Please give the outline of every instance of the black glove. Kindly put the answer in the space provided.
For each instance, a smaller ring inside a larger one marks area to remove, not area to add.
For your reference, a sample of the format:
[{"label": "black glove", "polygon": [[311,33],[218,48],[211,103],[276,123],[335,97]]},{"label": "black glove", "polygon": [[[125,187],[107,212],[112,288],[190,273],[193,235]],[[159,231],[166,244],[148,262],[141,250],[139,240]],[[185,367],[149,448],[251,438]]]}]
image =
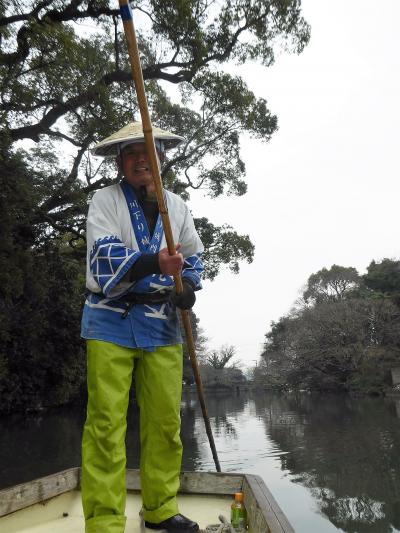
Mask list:
[{"label": "black glove", "polygon": [[196,300],[195,292],[194,289],[194,285],[191,281],[187,280],[183,280],[183,292],[179,294],[176,293],[176,288],[174,288],[170,297],[172,304],[181,309],[187,310],[192,308]]}]

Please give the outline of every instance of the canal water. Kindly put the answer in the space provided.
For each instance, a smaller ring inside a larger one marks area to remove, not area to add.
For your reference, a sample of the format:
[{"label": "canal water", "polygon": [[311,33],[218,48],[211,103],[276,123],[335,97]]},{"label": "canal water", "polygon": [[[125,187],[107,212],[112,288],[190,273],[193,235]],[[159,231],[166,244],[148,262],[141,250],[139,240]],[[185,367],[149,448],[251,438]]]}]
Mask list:
[{"label": "canal water", "polygon": [[[325,533],[337,531],[356,533],[387,533],[400,531],[400,400],[376,398],[354,399],[346,396],[305,394],[284,396],[261,393],[208,396],[207,404],[222,470],[228,472],[240,471],[261,475],[298,533]],[[80,442],[85,409],[63,409],[55,412],[38,415],[6,417],[0,420],[0,488],[26,481],[80,464]],[[182,438],[184,445],[183,470],[213,470],[214,466],[196,395],[185,391],[182,403]],[[127,447],[128,467],[138,468],[138,442],[137,425],[138,413],[133,405],[128,418]]]}]

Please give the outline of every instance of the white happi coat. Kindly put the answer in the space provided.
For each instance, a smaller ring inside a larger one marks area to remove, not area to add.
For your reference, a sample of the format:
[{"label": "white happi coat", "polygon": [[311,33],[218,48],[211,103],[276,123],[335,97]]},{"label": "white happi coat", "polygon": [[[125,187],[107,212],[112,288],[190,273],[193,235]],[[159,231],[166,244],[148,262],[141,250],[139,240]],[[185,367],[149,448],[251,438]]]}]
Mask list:
[{"label": "white happi coat", "polygon": [[[157,253],[166,243],[160,214],[152,236],[150,236],[146,220],[133,188],[125,181],[118,184],[110,186],[96,192],[90,204],[87,222],[87,264],[86,285],[89,292],[84,308],[81,333],[83,338],[109,341],[120,345],[134,348],[138,347],[152,351],[157,346],[181,343],[180,330],[175,308],[169,303],[134,305],[126,316],[129,304],[123,297],[130,292],[141,293],[165,293],[173,288],[173,277],[164,275],[153,274],[134,282],[129,281],[129,270],[143,253]],[[200,277],[203,267],[200,257],[203,250],[203,246],[195,228],[189,209],[180,197],[173,193],[164,190],[164,195],[169,215],[174,242],[183,244],[180,250],[184,258],[182,277],[192,281],[196,289],[201,288]]]}]

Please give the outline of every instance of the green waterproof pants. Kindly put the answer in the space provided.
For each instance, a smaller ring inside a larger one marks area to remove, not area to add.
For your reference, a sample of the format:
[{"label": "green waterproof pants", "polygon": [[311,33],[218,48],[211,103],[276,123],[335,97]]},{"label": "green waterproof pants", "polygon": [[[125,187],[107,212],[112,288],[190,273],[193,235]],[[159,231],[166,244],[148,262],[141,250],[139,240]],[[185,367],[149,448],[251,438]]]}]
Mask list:
[{"label": "green waterproof pants", "polygon": [[82,446],[82,472],[81,489],[86,528],[86,533],[123,533],[125,528],[125,504],[126,496],[125,479],[126,457],[125,451],[126,417],[132,378],[134,374],[136,397],[140,410],[140,441],[141,445],[140,464],[141,490],[145,520],[157,523],[178,513],[176,494],[178,490],[182,451],[180,436],[180,413],[182,370],[182,348],[180,344],[155,348],[153,352],[127,348],[103,341],[87,340],[87,373],[88,395],[87,418],[84,428]]}]

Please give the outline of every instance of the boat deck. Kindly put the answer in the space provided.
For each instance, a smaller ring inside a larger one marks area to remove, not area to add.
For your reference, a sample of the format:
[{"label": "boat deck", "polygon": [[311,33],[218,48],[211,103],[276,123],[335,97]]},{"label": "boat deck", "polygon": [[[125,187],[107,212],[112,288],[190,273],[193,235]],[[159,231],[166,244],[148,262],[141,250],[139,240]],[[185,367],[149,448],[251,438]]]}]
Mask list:
[{"label": "boat deck", "polygon": [[[0,530],[5,533],[84,533],[84,520],[82,510],[80,493],[77,489],[55,497],[43,503],[39,503],[6,516],[0,518]],[[222,514],[229,519],[230,515],[230,505],[232,501],[232,497],[221,495],[198,495],[180,494],[178,498],[180,512],[198,522],[201,528],[205,529],[207,525],[219,523],[218,516]],[[125,530],[130,533],[149,533],[154,531],[146,528],[139,515],[141,504],[140,493],[129,491],[127,497],[126,510],[127,522]]]},{"label": "boat deck", "polygon": [[[230,520],[230,506],[233,500],[233,494],[239,491],[243,492],[250,533],[294,533],[294,530],[265,484],[259,476],[249,474],[204,472],[182,472],[180,476],[180,490],[178,497],[180,512],[198,522],[202,530],[211,525],[219,524],[219,514]],[[72,468],[46,477],[5,489],[0,491],[0,531],[6,533],[84,533],[84,523],[81,505],[80,484],[80,468]],[[126,486],[128,491],[126,509],[127,523],[126,532],[133,533],[151,531],[146,529],[139,514],[141,508],[140,487],[140,471],[127,469],[126,474]]]}]

